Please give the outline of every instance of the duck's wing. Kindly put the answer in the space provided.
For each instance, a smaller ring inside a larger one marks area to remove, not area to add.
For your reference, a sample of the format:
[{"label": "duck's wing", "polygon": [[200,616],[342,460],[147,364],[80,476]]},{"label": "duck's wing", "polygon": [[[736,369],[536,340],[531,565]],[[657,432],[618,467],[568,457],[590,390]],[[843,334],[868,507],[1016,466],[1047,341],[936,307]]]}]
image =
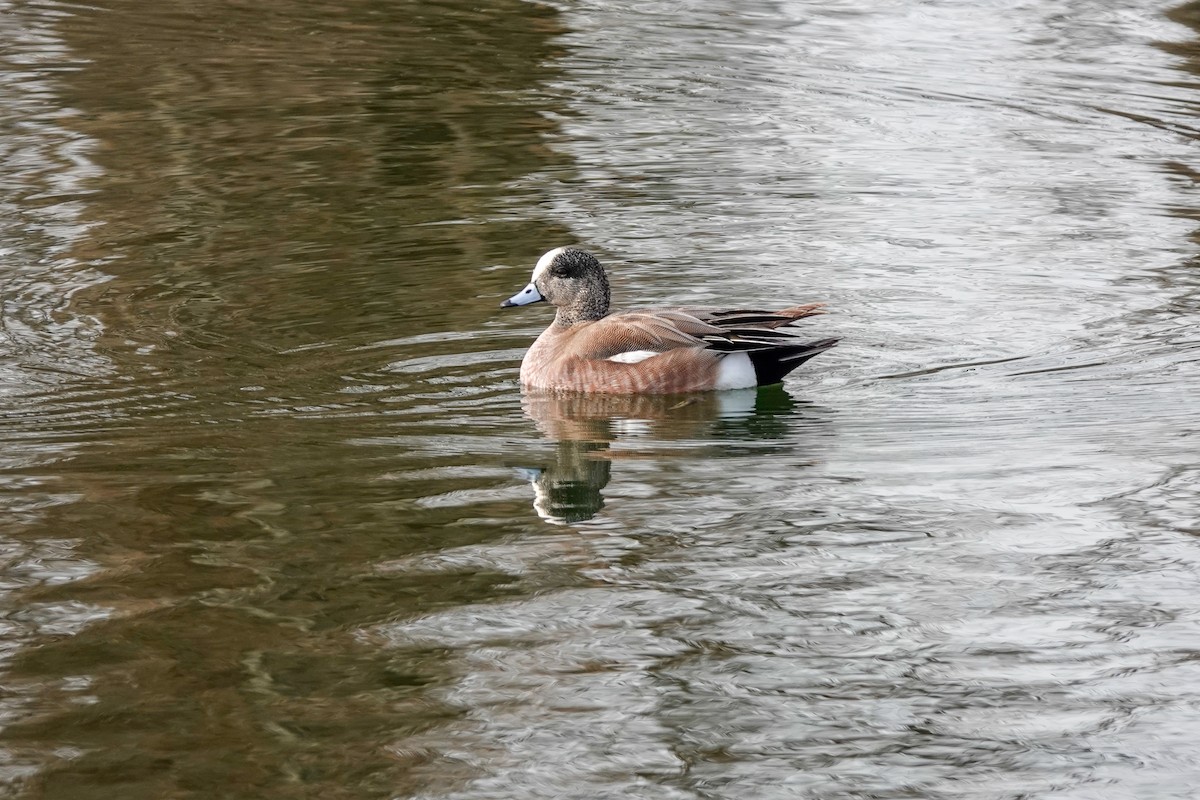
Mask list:
[{"label": "duck's wing", "polygon": [[805,349],[818,343],[803,342],[788,328],[798,320],[823,313],[824,303],[814,303],[773,311],[758,309],[740,309],[689,307],[670,309],[674,313],[690,317],[716,331],[706,333],[700,337],[708,348],[721,352],[777,351],[782,354]]},{"label": "duck's wing", "polygon": [[801,318],[819,313],[822,303],[776,311],[675,308],[642,310],[614,314],[592,323],[574,334],[579,338],[572,343],[574,352],[587,358],[631,360],[680,348],[706,349],[721,352],[744,352],[794,346],[797,340],[790,331],[778,330]]},{"label": "duck's wing", "polygon": [[[835,340],[804,342],[786,330],[775,330],[796,317],[780,318],[779,312],[762,312],[771,318],[762,323],[759,312],[725,313],[719,325],[679,309],[651,309],[610,315],[599,320],[575,325],[552,336],[552,349],[537,357],[546,363],[536,364],[528,376],[523,365],[522,380],[536,387],[625,394],[690,392],[719,388],[736,388],[779,381],[790,370],[833,345]],[[753,371],[747,382],[723,385],[729,367]]]},{"label": "duck's wing", "polygon": [[655,309],[612,314],[571,332],[570,350],[584,358],[609,359],[632,353],[661,353],[681,348],[706,349],[711,338],[722,338],[725,333],[724,329],[684,312],[672,309]]},{"label": "duck's wing", "polygon": [[786,326],[806,317],[823,314],[825,303],[812,303],[774,311],[759,309],[737,309],[702,307],[683,307],[671,310],[690,315],[708,324],[725,329],[731,329],[751,327],[758,328],[776,328]]}]

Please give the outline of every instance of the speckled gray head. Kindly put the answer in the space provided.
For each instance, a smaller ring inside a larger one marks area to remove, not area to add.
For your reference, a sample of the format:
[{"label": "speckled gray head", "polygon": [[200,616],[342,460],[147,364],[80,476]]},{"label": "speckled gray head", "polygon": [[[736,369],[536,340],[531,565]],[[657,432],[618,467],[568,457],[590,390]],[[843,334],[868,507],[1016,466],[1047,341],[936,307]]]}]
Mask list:
[{"label": "speckled gray head", "polygon": [[559,308],[558,321],[569,324],[580,321],[598,319],[607,314],[609,303],[609,286],[603,267],[593,255],[582,249],[570,247],[559,247],[545,253],[538,261],[533,271],[530,284],[500,305],[504,307],[526,305],[546,300]]}]

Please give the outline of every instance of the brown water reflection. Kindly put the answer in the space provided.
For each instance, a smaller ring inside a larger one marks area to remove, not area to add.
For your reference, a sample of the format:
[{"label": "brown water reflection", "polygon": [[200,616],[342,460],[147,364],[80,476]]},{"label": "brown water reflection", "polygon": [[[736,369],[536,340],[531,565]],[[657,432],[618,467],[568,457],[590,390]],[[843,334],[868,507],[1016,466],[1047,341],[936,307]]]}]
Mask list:
[{"label": "brown water reflection", "polygon": [[[73,294],[67,319],[96,331],[84,346],[57,345],[36,322],[10,375],[16,384],[35,359],[54,362],[75,379],[24,383],[17,436],[29,442],[30,455],[10,466],[24,514],[7,522],[9,655],[4,740],[10,789],[43,797],[388,796],[404,790],[410,766],[380,749],[380,740],[433,725],[459,711],[422,697],[445,673],[436,652],[398,657],[356,644],[344,629],[393,612],[391,598],[409,596],[417,609],[497,591],[506,576],[478,571],[431,595],[428,577],[378,574],[375,566],[403,553],[496,534],[457,526],[444,512],[400,513],[390,505],[404,497],[387,475],[413,471],[402,448],[362,473],[359,439],[389,425],[338,421],[395,407],[385,399],[361,400],[361,387],[387,381],[400,396],[412,390],[379,367],[399,348],[379,339],[469,329],[483,316],[469,299],[508,282],[476,270],[445,270],[446,264],[487,264],[511,252],[511,241],[555,229],[536,219],[496,220],[497,187],[556,161],[536,140],[549,123],[530,91],[547,78],[557,15],[544,7],[514,2],[479,11],[460,4],[384,7],[374,4],[119,3],[60,11],[30,7],[20,12],[43,33],[29,45],[38,71],[50,76],[39,118],[64,119],[87,167],[87,184],[45,190],[39,206],[76,203],[78,221],[40,288],[6,300],[27,307],[35,290],[61,306],[65,264],[80,264],[96,278]],[[406,359],[448,353],[440,337],[402,347]]]}]

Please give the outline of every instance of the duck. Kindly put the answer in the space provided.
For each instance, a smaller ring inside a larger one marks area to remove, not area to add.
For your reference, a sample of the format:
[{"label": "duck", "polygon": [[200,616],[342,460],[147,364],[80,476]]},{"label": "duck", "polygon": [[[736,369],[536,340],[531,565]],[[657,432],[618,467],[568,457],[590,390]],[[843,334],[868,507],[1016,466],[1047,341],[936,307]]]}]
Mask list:
[{"label": "duck", "polygon": [[527,286],[500,304],[503,309],[546,301],[557,308],[555,319],[528,349],[521,363],[520,380],[525,389],[614,394],[678,394],[752,388],[776,384],[797,367],[838,344],[836,337],[805,342],[787,329],[799,320],[823,313],[823,302],[794,306],[775,311],[700,307],[653,308],[613,313],[610,309],[610,289],[607,274],[597,257],[582,248],[566,246],[549,250],[538,259]]}]

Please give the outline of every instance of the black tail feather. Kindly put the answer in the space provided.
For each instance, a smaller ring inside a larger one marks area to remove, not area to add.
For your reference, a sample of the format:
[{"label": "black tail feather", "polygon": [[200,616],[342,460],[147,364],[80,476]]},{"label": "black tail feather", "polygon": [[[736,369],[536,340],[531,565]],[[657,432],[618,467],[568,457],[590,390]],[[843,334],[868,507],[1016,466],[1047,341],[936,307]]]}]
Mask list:
[{"label": "black tail feather", "polygon": [[754,367],[759,387],[779,383],[790,372],[808,360],[831,348],[838,343],[838,339],[832,338],[802,344],[788,345],[776,344],[772,347],[747,351]]}]

